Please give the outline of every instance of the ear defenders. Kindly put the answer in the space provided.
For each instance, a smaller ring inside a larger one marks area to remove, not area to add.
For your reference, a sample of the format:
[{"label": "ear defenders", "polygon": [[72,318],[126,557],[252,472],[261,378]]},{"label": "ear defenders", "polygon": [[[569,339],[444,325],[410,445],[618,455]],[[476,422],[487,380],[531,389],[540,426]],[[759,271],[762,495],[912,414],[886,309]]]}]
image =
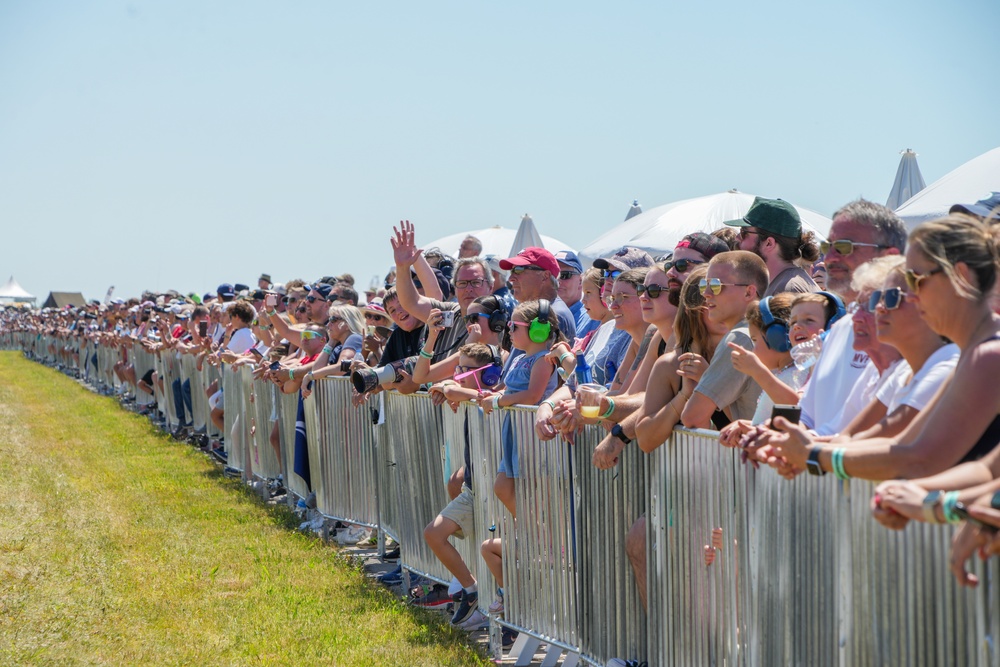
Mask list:
[{"label": "ear defenders", "polygon": [[487,323],[490,330],[495,333],[500,333],[504,331],[507,323],[506,311],[500,299],[494,295],[491,295],[488,300],[482,301],[482,306],[487,307],[492,303],[493,310],[489,314]]},{"label": "ear defenders", "polygon": [[827,332],[833,324],[845,316],[847,312],[844,302],[839,296],[831,292],[823,291],[819,291],[817,294],[823,295],[834,308],[834,314],[827,319],[825,329]]},{"label": "ear defenders", "polygon": [[481,381],[484,386],[492,387],[499,383],[502,373],[503,364],[499,349],[496,345],[489,344],[488,347],[493,358],[490,365],[482,371],[481,377]]},{"label": "ear defenders", "polygon": [[789,328],[787,323],[783,320],[775,318],[770,310],[769,305],[771,297],[765,297],[759,303],[759,308],[763,322],[763,332],[765,343],[769,349],[778,352],[787,352],[792,348],[789,336]]},{"label": "ear defenders", "polygon": [[528,333],[529,338],[532,342],[541,343],[547,341],[551,333],[550,310],[550,302],[545,299],[538,299],[538,313],[537,317],[533,319],[529,326]]}]

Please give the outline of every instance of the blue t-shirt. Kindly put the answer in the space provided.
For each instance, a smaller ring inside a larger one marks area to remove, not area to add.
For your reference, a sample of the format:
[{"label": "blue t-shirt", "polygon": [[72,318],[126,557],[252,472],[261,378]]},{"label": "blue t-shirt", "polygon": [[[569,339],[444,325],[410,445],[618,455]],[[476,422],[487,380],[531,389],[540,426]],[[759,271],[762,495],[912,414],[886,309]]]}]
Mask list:
[{"label": "blue t-shirt", "polygon": [[594,382],[606,385],[610,385],[622,363],[632,339],[626,331],[617,328],[612,331],[605,347],[598,353],[592,370]]},{"label": "blue t-shirt", "polygon": [[568,307],[575,318],[576,324],[576,338],[580,339],[584,337],[591,331],[597,328],[601,323],[590,318],[581,300]]},{"label": "blue t-shirt", "polygon": [[[515,349],[511,352],[502,376],[506,394],[528,390],[531,373],[534,363],[548,354],[548,350],[544,350],[533,355],[526,355],[523,350]],[[542,401],[554,391],[558,383],[558,377],[553,367]]]}]

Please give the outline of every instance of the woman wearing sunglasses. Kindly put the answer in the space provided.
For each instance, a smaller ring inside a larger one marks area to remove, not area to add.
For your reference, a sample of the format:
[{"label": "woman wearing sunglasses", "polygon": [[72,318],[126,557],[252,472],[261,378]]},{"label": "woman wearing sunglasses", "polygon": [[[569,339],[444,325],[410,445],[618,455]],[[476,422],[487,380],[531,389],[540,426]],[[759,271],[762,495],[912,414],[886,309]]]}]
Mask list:
[{"label": "woman wearing sunglasses", "polygon": [[[919,477],[939,473],[956,464],[978,460],[995,448],[1000,438],[1000,396],[995,379],[1000,375],[1000,317],[990,309],[990,294],[996,285],[1000,248],[993,228],[976,219],[958,214],[919,226],[910,236],[906,254],[906,299],[914,300],[919,313],[934,332],[953,341],[962,350],[954,373],[916,418],[897,435],[856,440],[845,448],[838,443],[818,444],[805,429],[778,418],[776,427],[786,432],[769,431],[760,437],[775,446],[775,452],[793,466],[807,469],[814,474],[833,472],[840,478],[890,479]],[[962,477],[963,486],[985,480],[981,477]]]},{"label": "woman wearing sunglasses", "polygon": [[364,321],[362,312],[359,308],[349,305],[334,305],[329,308],[326,329],[328,341],[322,348],[312,367],[305,375],[306,382],[302,386],[303,399],[309,396],[312,389],[312,381],[326,377],[348,376],[351,372],[341,369],[341,362],[350,361],[360,354],[363,343]]}]

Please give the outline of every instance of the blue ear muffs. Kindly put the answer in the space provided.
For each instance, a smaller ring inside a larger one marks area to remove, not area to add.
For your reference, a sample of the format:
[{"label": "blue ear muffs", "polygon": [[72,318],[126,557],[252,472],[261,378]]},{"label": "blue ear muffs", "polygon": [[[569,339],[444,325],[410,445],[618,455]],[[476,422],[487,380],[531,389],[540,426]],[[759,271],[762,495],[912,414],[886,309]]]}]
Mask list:
[{"label": "blue ear muffs", "polygon": [[538,343],[542,343],[548,340],[551,334],[550,311],[550,304],[548,300],[544,299],[538,299],[538,316],[530,323],[528,332],[529,338],[532,342]]},{"label": "blue ear muffs", "polygon": [[823,295],[833,307],[834,312],[832,316],[829,316],[826,322],[825,329],[827,332],[832,325],[845,316],[847,312],[844,302],[839,296],[831,292],[823,291],[819,291],[817,294]]},{"label": "blue ear muffs", "polygon": [[765,343],[769,349],[778,352],[788,352],[792,347],[790,342],[789,333],[789,328],[787,322],[774,317],[769,308],[769,303],[772,297],[766,297],[759,302],[759,309],[762,316],[763,324],[763,332]]},{"label": "blue ear muffs", "polygon": [[481,381],[484,386],[492,387],[499,383],[501,377],[503,364],[499,349],[497,346],[490,344],[488,347],[492,356],[491,365],[483,370],[481,376]]}]

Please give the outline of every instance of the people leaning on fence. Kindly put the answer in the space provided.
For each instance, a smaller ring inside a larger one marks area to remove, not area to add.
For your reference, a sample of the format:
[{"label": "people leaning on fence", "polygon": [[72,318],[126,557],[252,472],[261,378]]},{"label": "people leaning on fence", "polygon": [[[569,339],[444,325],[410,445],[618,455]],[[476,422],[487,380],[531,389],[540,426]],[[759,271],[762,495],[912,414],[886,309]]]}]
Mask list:
[{"label": "people leaning on fence", "polygon": [[959,463],[978,460],[995,447],[1000,437],[1000,394],[995,381],[1000,371],[1000,317],[990,309],[990,295],[996,284],[999,246],[996,236],[998,230],[974,218],[955,213],[946,218],[922,224],[913,231],[906,254],[907,298],[917,299],[926,323],[938,334],[952,340],[962,350],[954,374],[914,420],[899,435],[854,441],[848,445],[817,443],[804,428],[779,420],[775,426],[786,432],[766,431],[760,437],[791,465],[818,473],[835,472],[838,477],[859,477],[867,479],[913,478],[933,475]]}]

